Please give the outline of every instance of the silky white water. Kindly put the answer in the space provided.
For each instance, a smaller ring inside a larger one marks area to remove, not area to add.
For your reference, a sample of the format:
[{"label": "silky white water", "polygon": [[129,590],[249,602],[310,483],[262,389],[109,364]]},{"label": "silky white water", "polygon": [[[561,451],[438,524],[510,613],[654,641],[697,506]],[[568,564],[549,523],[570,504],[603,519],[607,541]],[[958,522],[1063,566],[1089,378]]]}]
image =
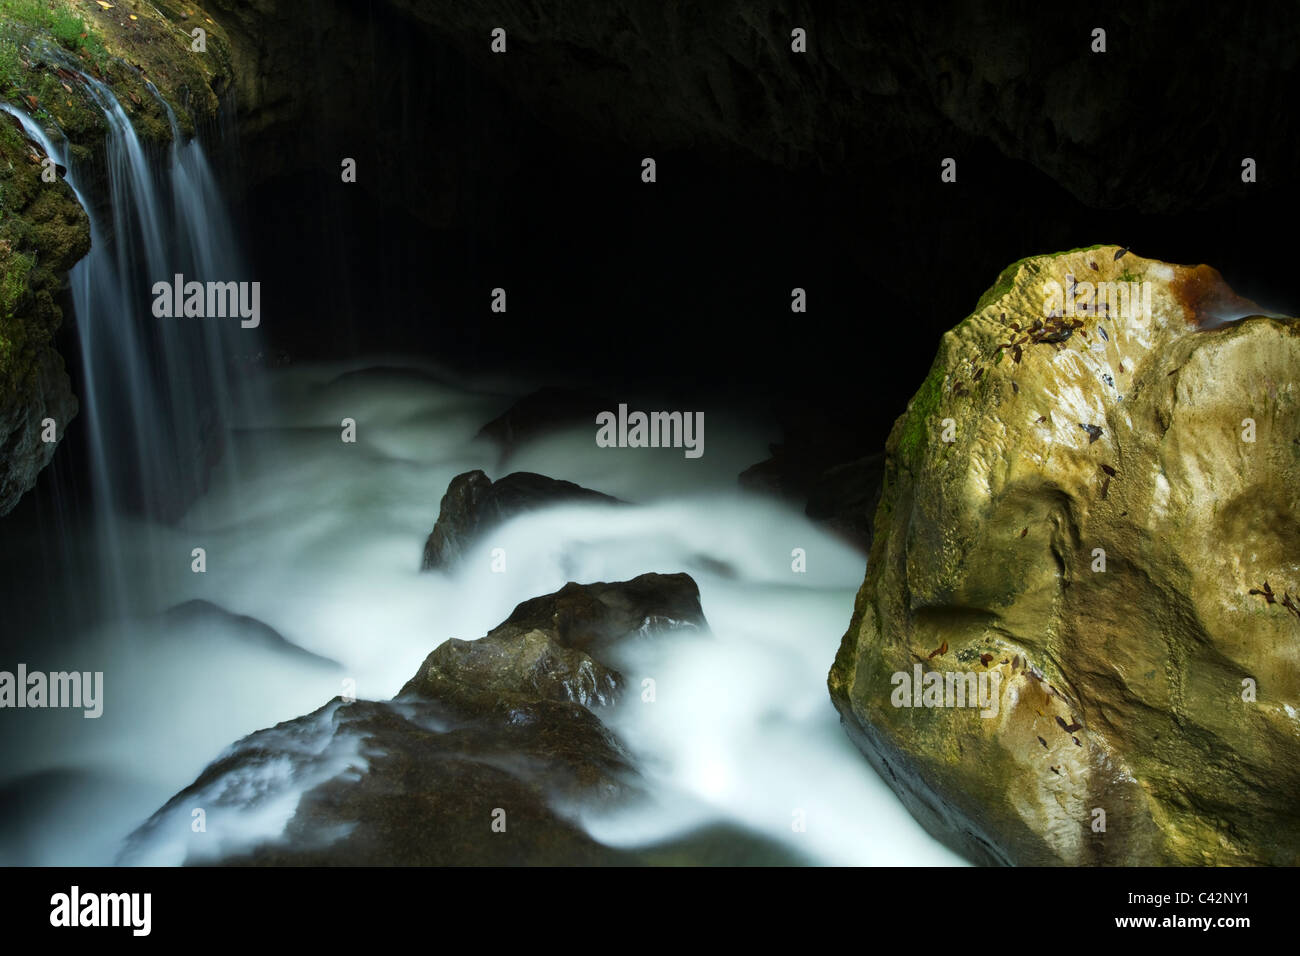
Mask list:
[{"label": "silky white water", "polygon": [[[255,353],[257,338],[231,322],[161,321],[151,318],[152,287],[178,274],[221,282],[247,279],[247,271],[225,204],[199,141],[184,137],[172,108],[149,86],[170,121],[173,140],[164,162],[151,157],[113,91],[54,48],[44,53],[76,76],[87,97],[101,110],[107,132],[103,150],[103,197],[92,196],[85,183],[98,183],[95,167],[83,168],[73,160],[62,139],[13,106],[0,104],[53,161],[66,168],[66,182],[90,217],[90,250],[68,275],[73,327],[80,343],[79,416],[90,459],[90,483],[95,497],[97,549],[110,556],[120,552],[121,511],[173,515],[183,509],[216,460],[220,469],[234,473],[238,455],[220,450],[217,436],[245,397],[228,375],[240,349]],[[115,561],[106,561],[100,597],[119,612],[131,609],[119,603],[129,593]],[[146,564],[135,572],[150,573]]]},{"label": "silky white water", "polygon": [[[811,863],[959,863],[916,824],[848,740],[828,699],[825,677],[849,618],[865,560],[789,507],[740,491],[737,474],[767,456],[767,438],[732,407],[705,408],[704,456],[688,459],[680,449],[599,448],[592,425],[526,444],[504,463],[497,447],[473,436],[525,390],[523,383],[469,383],[443,371],[396,362],[303,366],[227,380],[233,355],[257,351],[256,336],[232,326],[151,320],[143,291],[179,272],[222,281],[243,278],[238,246],[201,147],[178,135],[164,167],[155,168],[110,89],[82,77],[106,116],[109,224],[92,217],[92,251],[70,278],[84,360],[80,388],[96,504],[93,524],[68,530],[58,547],[79,557],[49,589],[22,597],[89,608],[83,618],[109,621],[89,630],[67,627],[78,615],[49,613],[49,627],[5,637],[28,671],[103,672],[103,715],[87,720],[80,710],[9,710],[0,773],[0,864],[178,863],[215,858],[279,835],[305,790],[332,776],[366,771],[360,748],[328,733],[330,709],[290,730],[266,728],[313,712],[345,690],[370,700],[391,698],[442,640],[483,636],[520,602],[575,582],[626,580],[644,572],[689,572],[698,584],[710,634],[667,634],[630,643],[616,653],[630,690],[622,703],[601,713],[633,756],[646,796],[580,822],[600,841],[622,847],[651,846],[719,823],[750,832]],[[566,479],[634,503],[628,508],[564,506],[524,515],[484,536],[455,573],[419,573],[422,548],[450,479],[474,467],[495,479],[520,470]],[[260,731],[259,740],[304,759],[256,761],[209,783],[195,801],[226,808],[196,837],[187,806],[161,818],[124,857],[122,840],[243,737]],[[167,508],[190,499],[213,447],[223,449],[208,486],[176,523],[125,515],[119,504],[130,495]],[[62,148],[25,114],[5,105],[49,155],[63,160]],[[664,408],[661,397],[628,395],[631,408]],[[343,419],[356,420],[358,442],[341,441]],[[806,573],[792,570],[794,548],[806,554]],[[653,680],[653,703],[639,691]]]},{"label": "silky white water", "polygon": [[[96,721],[53,710],[7,713],[26,741],[7,779],[53,772],[83,771],[82,784],[49,801],[55,820],[36,818],[50,838],[33,846],[0,845],[0,859],[48,864],[113,862],[122,839],[239,737],[318,709],[353,679],[358,698],[391,698],[434,646],[451,637],[476,638],[507,617],[517,603],[574,581],[623,580],[648,571],[687,571],[697,582],[712,635],[669,634],[628,645],[618,657],[630,690],[621,705],[602,713],[632,754],[651,796],[615,813],[582,821],[598,840],[623,847],[651,844],[711,823],[733,823],[780,843],[812,862],[921,864],[958,862],[917,825],[849,741],[828,698],[824,679],[850,615],[865,560],[789,507],[740,491],[736,474],[765,455],[765,437],[723,408],[706,409],[706,454],[688,461],[679,449],[598,449],[593,426],[526,444],[502,469],[497,447],[473,435],[513,399],[443,379],[435,371],[332,365],[263,372],[265,400],[234,424],[241,475],[223,472],[177,527],[122,525],[120,564],[142,587],[127,603],[150,608],[125,625],[60,639],[57,651],[34,639],[28,651],[29,668],[105,671],[104,715]],[[521,469],[570,480],[636,503],[626,510],[567,506],[523,516],[483,537],[455,574],[419,572],[422,546],[450,478],[478,466],[495,479]],[[238,785],[267,797],[203,845],[224,852],[279,832],[303,790],[329,774],[362,769],[354,753],[339,752],[307,779],[283,779],[283,768],[265,767]],[[261,622],[318,659],[255,639],[257,629],[217,612],[179,618],[166,609],[197,599]],[[135,862],[181,863],[194,848],[185,818]],[[343,418],[357,421],[357,443],[341,441]],[[656,682],[655,702],[642,703],[639,690],[646,677]],[[806,550],[807,573],[792,571],[792,549]],[[505,573],[491,571],[494,548],[504,549]],[[191,570],[196,547],[206,552],[206,572]]]}]

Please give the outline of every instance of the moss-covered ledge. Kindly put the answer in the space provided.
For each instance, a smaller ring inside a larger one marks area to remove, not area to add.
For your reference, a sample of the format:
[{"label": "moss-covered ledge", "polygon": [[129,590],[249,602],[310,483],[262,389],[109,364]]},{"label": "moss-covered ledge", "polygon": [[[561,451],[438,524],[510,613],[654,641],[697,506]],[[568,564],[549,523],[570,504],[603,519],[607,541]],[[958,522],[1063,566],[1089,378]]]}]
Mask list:
[{"label": "moss-covered ledge", "polygon": [[78,409],[62,362],[53,345],[62,316],[56,301],[68,271],[90,248],[89,220],[70,189],[64,182],[49,183],[42,181],[43,161],[13,117],[0,113],[0,514],[7,513],[33,484],[37,474],[53,456],[55,445],[43,440],[42,421],[53,419],[58,439]]},{"label": "moss-covered ledge", "polygon": [[[88,75],[111,88],[143,141],[159,149],[171,144],[172,129],[160,96],[176,114],[184,136],[215,118],[231,82],[231,57],[225,33],[199,5],[170,0],[151,3],[135,0],[0,0],[0,99],[32,117],[56,139],[64,141],[80,169],[100,169],[107,129],[101,112],[77,73]],[[45,156],[13,117],[0,113],[0,516],[10,512],[55,453],[44,422],[53,418],[57,440],[78,411],[66,370],[53,342],[62,321],[60,301],[68,273],[91,248],[89,218],[61,176],[43,176]],[[93,174],[79,185],[92,195],[101,192]],[[195,50],[194,29],[203,29],[203,51]]]}]

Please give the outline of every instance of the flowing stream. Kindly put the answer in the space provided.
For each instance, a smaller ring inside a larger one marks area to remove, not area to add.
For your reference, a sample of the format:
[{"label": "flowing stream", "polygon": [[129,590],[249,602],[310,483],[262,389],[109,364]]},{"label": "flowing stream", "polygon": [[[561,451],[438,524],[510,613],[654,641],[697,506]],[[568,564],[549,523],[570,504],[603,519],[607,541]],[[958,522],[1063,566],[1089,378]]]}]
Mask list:
[{"label": "flowing stream", "polygon": [[[523,600],[578,582],[623,580],[648,571],[687,571],[696,579],[712,634],[667,636],[627,647],[618,662],[633,689],[649,676],[658,687],[654,704],[624,703],[603,716],[626,745],[651,790],[648,799],[581,822],[597,840],[620,847],[647,846],[713,823],[729,823],[773,841],[812,863],[923,864],[960,862],[922,830],[846,738],[824,684],[863,575],[864,559],[787,506],[739,490],[738,472],[766,456],[767,435],[729,408],[706,409],[706,454],[692,461],[675,449],[598,449],[593,427],[558,433],[522,446],[507,463],[476,431],[528,389],[525,382],[467,381],[448,370],[400,358],[263,370],[237,390],[226,376],[233,350],[247,342],[205,320],[158,320],[148,315],[149,287],[175,274],[244,279],[238,246],[200,143],[179,138],[168,157],[148,157],[110,90],[84,79],[109,122],[109,221],[93,220],[93,251],[72,273],[74,311],[85,357],[81,398],[93,454],[96,518],[67,532],[94,541],[96,578],[62,582],[69,600],[101,601],[94,627],[19,634],[17,651],[29,670],[104,671],[103,716],[86,720],[79,711],[9,711],[0,792],[0,863],[81,865],[115,863],[127,835],[241,736],[313,711],[354,680],[359,698],[391,698],[442,640],[483,636]],[[474,467],[494,477],[531,470],[633,501],[627,510],[566,506],[521,516],[483,538],[455,573],[420,573],[421,550],[449,480]],[[281,798],[221,834],[224,850],[278,834],[310,780],[246,780],[251,793],[273,787]],[[176,520],[126,515],[131,502],[171,502],[183,486],[197,489]],[[183,838],[150,846],[144,862],[181,863],[187,855]],[[5,106],[61,164],[64,150],[28,117]],[[344,418],[357,422],[357,443],[340,440]],[[807,573],[791,570],[793,548],[807,552]],[[506,572],[491,570],[493,548],[505,549]],[[192,555],[202,548],[207,570],[195,573]],[[329,772],[342,772],[354,755],[341,754]]]}]

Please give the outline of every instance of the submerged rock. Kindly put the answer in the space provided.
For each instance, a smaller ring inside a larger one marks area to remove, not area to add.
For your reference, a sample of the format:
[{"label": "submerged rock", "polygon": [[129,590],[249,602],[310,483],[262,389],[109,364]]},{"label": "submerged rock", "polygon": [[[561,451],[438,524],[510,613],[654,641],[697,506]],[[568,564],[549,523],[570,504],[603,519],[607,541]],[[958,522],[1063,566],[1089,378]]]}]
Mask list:
[{"label": "submerged rock", "polygon": [[452,567],[480,535],[523,512],[551,505],[575,503],[596,503],[621,504],[618,499],[582,487],[574,483],[527,472],[513,473],[493,483],[481,469],[457,475],[450,484],[441,502],[439,516],[426,542],[422,570],[443,570]]},{"label": "submerged rock", "polygon": [[[638,861],[635,855],[598,845],[566,815],[575,806],[614,799],[628,792],[632,770],[619,743],[603,725],[596,712],[614,703],[625,680],[599,655],[617,642],[658,631],[707,629],[695,582],[686,574],[646,574],[622,583],[568,584],[559,591],[521,603],[507,620],[478,641],[449,640],[431,653],[417,673],[391,702],[335,699],[313,713],[258,732],[237,742],[129,838],[124,862],[328,865],[564,864]],[[205,810],[205,832],[191,832],[192,809]]]},{"label": "submerged rock", "polygon": [[229,637],[241,644],[260,647],[309,665],[336,669],[342,666],[336,661],[310,651],[292,642],[271,626],[253,617],[233,613],[218,605],[202,599],[192,599],[167,609],[160,617],[164,627],[192,630],[208,629],[214,633]]},{"label": "submerged rock", "polygon": [[872,540],[872,520],[880,498],[883,474],[884,455],[876,454],[829,467],[810,489],[805,513],[810,518],[824,523],[842,538],[869,552]]},{"label": "submerged rock", "polygon": [[[1300,861],[1300,823],[1293,806],[1300,779],[1300,608],[1300,521],[1300,321],[1250,315],[1259,309],[1235,297],[1212,268],[1173,266],[1099,247],[1024,260],[1007,268],[970,317],[944,336],[931,373],[891,432],[867,575],[827,683],[853,739],[924,826],[977,861],[1013,864],[1294,864]],[[947,685],[912,688],[917,671],[984,681],[988,707],[964,706]]]},{"label": "submerged rock", "polygon": [[746,469],[739,477],[741,487],[803,504],[805,514],[865,553],[870,550],[872,517],[879,499],[884,455],[870,452],[861,422],[826,422],[823,415],[809,414],[785,416],[782,425],[785,440],[770,446],[771,457]]},{"label": "submerged rock", "polygon": [[580,389],[547,386],[522,397],[496,418],[484,425],[476,436],[493,441],[500,449],[502,464],[522,445],[561,429],[590,426],[594,430],[597,416],[601,411],[616,407],[612,400],[596,393]]},{"label": "submerged rock", "polygon": [[401,695],[415,694],[461,704],[472,711],[485,703],[537,698],[576,703],[588,707],[612,703],[623,683],[620,674],[590,655],[626,637],[670,630],[707,628],[696,585],[689,575],[645,574],[626,582],[582,585],[571,582],[557,592],[520,603],[507,620],[477,641],[448,640],[429,655],[419,673],[403,687]]}]

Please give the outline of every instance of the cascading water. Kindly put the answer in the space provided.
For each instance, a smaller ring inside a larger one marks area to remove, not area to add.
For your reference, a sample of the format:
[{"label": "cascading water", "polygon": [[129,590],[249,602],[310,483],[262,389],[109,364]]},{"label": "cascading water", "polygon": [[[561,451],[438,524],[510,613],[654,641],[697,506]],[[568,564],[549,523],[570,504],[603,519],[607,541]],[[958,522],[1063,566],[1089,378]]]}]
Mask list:
[{"label": "cascading water", "polygon": [[[631,651],[621,665],[630,675],[654,674],[665,689],[659,704],[606,717],[636,760],[651,793],[646,801],[580,821],[595,838],[615,846],[648,845],[717,821],[731,822],[813,862],[955,862],[912,819],[849,743],[826,696],[825,676],[862,575],[862,558],[796,512],[736,490],[736,474],[766,453],[766,437],[719,409],[708,411],[712,436],[708,458],[689,462],[671,449],[628,469],[593,444],[590,430],[558,435],[519,450],[510,466],[568,479],[639,504],[613,517],[603,509],[572,507],[526,515],[501,528],[454,574],[420,574],[420,552],[443,490],[454,475],[477,466],[499,478],[498,451],[473,436],[509,402],[498,385],[470,387],[439,369],[306,366],[258,373],[269,400],[243,403],[226,378],[230,357],[252,332],[202,321],[150,317],[150,287],[175,275],[242,279],[238,248],[201,147],[183,138],[171,112],[174,140],[166,166],[157,169],[110,90],[84,78],[107,121],[108,219],[79,193],[92,218],[92,251],[71,276],[83,352],[83,406],[90,432],[104,557],[95,570],[119,601],[117,622],[73,634],[30,634],[20,652],[31,667],[105,672],[103,716],[89,721],[76,712],[12,711],[6,728],[24,743],[0,760],[0,863],[79,865],[122,861],[123,840],[241,736],[314,711],[351,679],[359,696],[380,700],[395,694],[431,649],[449,637],[474,638],[506,618],[515,604],[573,581],[624,580],[646,571],[688,571],[697,579],[714,640],[661,640]],[[188,818],[164,822],[152,839],[132,847],[132,861],[173,863],[274,838],[319,775],[357,771],[355,750],[318,753],[318,776],[300,777],[276,762],[243,779],[213,778],[232,811],[209,818],[210,840],[195,842]],[[210,429],[231,428],[224,459],[241,464],[207,473]],[[29,117],[0,103],[61,164],[66,152]],[[482,574],[487,549],[500,545],[511,555],[511,574]],[[790,574],[790,541],[816,556],[814,572]],[[159,514],[121,521],[121,506],[172,503]],[[340,443],[338,425],[347,416],[363,423],[359,445]],[[201,544],[213,558],[206,574],[190,574],[189,551]],[[185,502],[184,488],[200,496],[179,521],[168,521]],[[791,832],[791,811],[808,815],[807,833]],[[74,190],[88,170],[69,169]]]},{"label": "cascading water", "polygon": [[[108,575],[104,610],[118,617],[130,611],[126,598],[138,589],[125,585],[124,574],[160,581],[150,560],[129,569],[122,567],[124,515],[145,513],[171,521],[178,518],[206,486],[214,466],[234,467],[222,434],[238,400],[231,370],[240,345],[247,351],[251,330],[203,319],[156,319],[151,313],[153,285],[180,275],[201,281],[235,281],[246,277],[229,217],[199,141],[184,138],[174,111],[159,95],[158,101],[169,118],[174,141],[164,163],[152,158],[113,92],[96,78],[77,72],[87,93],[101,110],[107,129],[103,158],[107,189],[101,206],[82,186],[95,172],[81,167],[24,112],[5,106],[56,161],[68,169],[67,181],[90,214],[92,248],[68,277],[82,359],[81,403],[86,422],[100,551]],[[148,533],[149,524],[127,521],[135,533]]]},{"label": "cascading water", "polygon": [[[250,398],[244,381],[231,365],[259,339],[257,333],[232,322],[202,321],[187,334],[176,334],[178,325],[183,330],[187,320],[179,319],[167,324],[169,394],[185,394],[187,389],[200,388],[197,419],[189,421],[192,459],[200,471],[191,476],[199,485],[188,485],[194,494],[207,487],[207,470],[220,467],[231,482],[237,479],[237,458],[232,447],[212,447]],[[175,272],[208,280],[242,280],[249,274],[226,203],[198,137],[185,138],[173,109],[150,83],[149,88],[168,117],[172,138],[169,170],[172,220],[176,246]]]}]

